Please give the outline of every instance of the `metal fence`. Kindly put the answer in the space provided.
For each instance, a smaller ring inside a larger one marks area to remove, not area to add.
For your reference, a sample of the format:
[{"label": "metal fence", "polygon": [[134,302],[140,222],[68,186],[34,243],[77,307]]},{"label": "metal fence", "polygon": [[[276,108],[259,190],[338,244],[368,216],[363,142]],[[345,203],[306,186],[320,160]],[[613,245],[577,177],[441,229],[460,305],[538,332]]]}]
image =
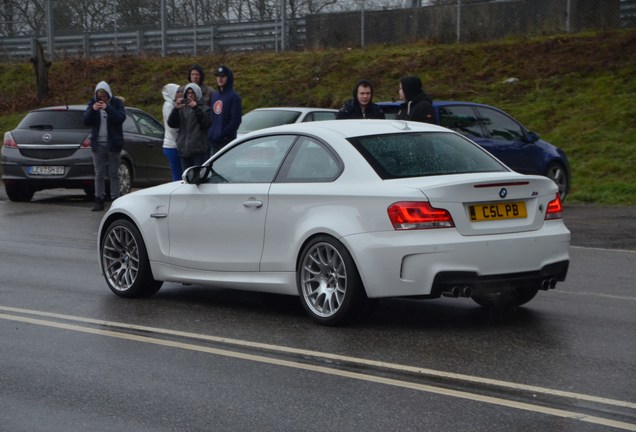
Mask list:
[{"label": "metal fence", "polygon": [[35,55],[38,42],[51,59],[78,56],[91,57],[109,55],[198,55],[223,52],[300,50],[334,47],[363,47],[375,44],[395,44],[425,40],[437,43],[445,43],[493,40],[509,36],[553,34],[636,25],[636,0],[377,0],[316,0],[304,3],[281,0],[250,2],[234,0],[33,0],[4,0],[0,7],[0,59],[21,61]]}]

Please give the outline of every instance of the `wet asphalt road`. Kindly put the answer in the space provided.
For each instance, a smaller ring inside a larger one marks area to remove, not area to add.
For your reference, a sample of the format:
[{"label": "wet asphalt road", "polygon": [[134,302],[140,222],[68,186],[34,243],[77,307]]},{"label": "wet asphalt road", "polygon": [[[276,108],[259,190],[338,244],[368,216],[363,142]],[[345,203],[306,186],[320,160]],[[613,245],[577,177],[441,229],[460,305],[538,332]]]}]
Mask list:
[{"label": "wet asphalt road", "polygon": [[[605,207],[566,205],[564,218],[572,233],[572,264],[568,280],[550,292],[541,292],[530,305],[511,314],[492,315],[465,299],[441,299],[433,301],[385,300],[366,324],[344,328],[324,328],[311,323],[293,298],[167,284],[154,298],[138,301],[121,300],[108,291],[98,272],[94,236],[101,215],[89,211],[91,204],[80,195],[57,191],[37,193],[33,203],[15,204],[8,201],[0,194],[0,432],[39,431],[313,431],[418,431],[525,432],[529,430],[573,432],[636,430],[634,285],[636,280],[636,207]],[[418,371],[388,368],[388,364],[418,367]],[[456,377],[437,376],[428,370],[457,373]],[[362,359],[381,361],[384,366],[357,363]],[[507,388],[504,383],[527,384],[535,387]],[[496,381],[469,381],[466,377],[488,378]],[[574,394],[545,393],[545,389]],[[287,346],[299,351],[280,351]],[[245,341],[263,345],[245,346]]]}]

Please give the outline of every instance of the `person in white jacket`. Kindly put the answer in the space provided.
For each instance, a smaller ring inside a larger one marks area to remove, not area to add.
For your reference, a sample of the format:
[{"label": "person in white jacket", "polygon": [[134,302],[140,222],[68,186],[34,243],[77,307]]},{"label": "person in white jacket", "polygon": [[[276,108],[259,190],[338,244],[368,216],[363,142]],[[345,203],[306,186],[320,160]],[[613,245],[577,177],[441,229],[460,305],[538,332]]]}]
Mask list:
[{"label": "person in white jacket", "polygon": [[164,86],[162,90],[164,101],[162,112],[165,131],[163,145],[163,153],[169,160],[173,181],[181,180],[182,174],[182,169],[181,160],[177,149],[176,140],[178,133],[178,129],[170,127],[167,122],[169,116],[175,106],[176,95],[180,86],[173,83],[169,83]]}]

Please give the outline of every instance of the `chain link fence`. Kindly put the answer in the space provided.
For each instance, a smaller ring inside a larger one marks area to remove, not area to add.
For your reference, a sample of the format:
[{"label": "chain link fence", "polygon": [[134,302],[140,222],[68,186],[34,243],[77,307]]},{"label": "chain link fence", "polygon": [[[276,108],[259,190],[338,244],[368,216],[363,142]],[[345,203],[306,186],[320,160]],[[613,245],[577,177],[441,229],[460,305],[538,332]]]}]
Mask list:
[{"label": "chain link fence", "polygon": [[39,43],[50,57],[117,55],[197,55],[215,52],[261,50],[295,50],[344,47],[364,47],[376,44],[399,44],[425,40],[434,43],[448,43],[493,40],[511,36],[527,36],[576,32],[594,29],[605,29],[636,25],[636,0],[302,0],[298,1],[280,0],[4,0],[0,5],[0,59],[23,59],[33,56]]}]

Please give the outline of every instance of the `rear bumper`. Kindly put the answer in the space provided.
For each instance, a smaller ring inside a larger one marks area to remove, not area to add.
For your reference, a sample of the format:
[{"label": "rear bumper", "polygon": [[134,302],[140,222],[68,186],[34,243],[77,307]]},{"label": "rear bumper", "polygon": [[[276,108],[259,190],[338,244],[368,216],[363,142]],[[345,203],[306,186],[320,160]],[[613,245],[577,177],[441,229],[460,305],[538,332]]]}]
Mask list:
[{"label": "rear bumper", "polygon": [[554,284],[558,281],[564,281],[568,272],[569,260],[565,260],[545,266],[538,271],[482,276],[474,272],[441,272],[436,275],[430,294],[425,297],[436,298],[442,295],[461,296],[469,296],[469,294],[479,294],[497,292],[518,287],[534,287],[540,289],[554,288]]},{"label": "rear bumper", "polygon": [[511,234],[491,235],[461,236],[453,229],[424,230],[409,232],[388,232],[360,234],[342,239],[353,256],[369,297],[390,297],[411,296],[437,297],[451,285],[469,286],[474,288],[473,292],[538,283],[538,287],[544,279],[565,280],[569,261],[570,233],[562,221],[548,221],[538,230]]},{"label": "rear bumper", "polygon": [[[28,166],[9,162],[3,160],[2,167],[2,179],[5,184],[19,183],[27,186],[34,191],[57,188],[81,189],[91,185],[94,180],[94,169],[91,161],[86,163],[79,163],[69,166],[64,166],[64,174],[60,175],[30,175],[28,172]],[[60,164],[49,164],[52,165],[62,165]]]}]

